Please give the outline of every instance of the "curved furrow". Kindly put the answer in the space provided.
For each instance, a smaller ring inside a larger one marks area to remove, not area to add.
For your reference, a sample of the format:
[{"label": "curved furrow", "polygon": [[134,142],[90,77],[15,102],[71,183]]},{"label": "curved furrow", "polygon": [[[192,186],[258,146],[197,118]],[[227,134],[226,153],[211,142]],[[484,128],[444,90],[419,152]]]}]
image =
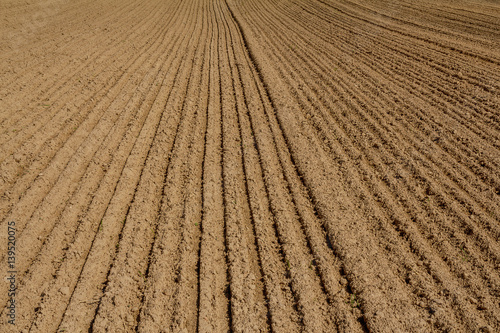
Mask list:
[{"label": "curved furrow", "polygon": [[[383,139],[382,142],[387,142],[388,140],[387,139]],[[335,107],[333,105],[329,105],[328,107]],[[486,217],[487,219],[489,218],[487,217]],[[352,98],[354,97],[349,97]],[[295,79],[294,81],[296,81]]]},{"label": "curved furrow", "polygon": [[[307,13],[311,13],[321,19],[318,23],[324,25],[326,21],[334,26],[340,26],[349,31],[358,31],[360,36],[375,36],[377,39],[386,43],[395,45],[395,49],[406,44],[405,41],[411,40],[413,45],[417,45],[424,50],[428,51],[435,57],[429,57],[423,52],[416,54],[412,48],[409,54],[415,57],[426,57],[428,63],[435,66],[441,72],[445,73],[451,68],[449,64],[460,62],[459,64],[465,67],[469,64],[467,61],[471,57],[465,58],[459,49],[449,51],[433,44],[418,39],[410,35],[400,35],[394,30],[389,30],[389,33],[380,33],[383,31],[387,32],[387,28],[383,23],[375,24],[377,17],[372,23],[368,20],[363,20],[357,16],[355,11],[347,17],[343,12],[332,3],[314,2],[307,6],[302,5],[300,9]],[[478,58],[476,68],[479,64],[483,70],[488,70],[488,74],[498,76],[495,70],[495,66],[484,62]],[[486,78],[483,76],[473,75],[473,73],[468,73],[463,78],[469,80],[473,83],[480,83]],[[436,61],[443,58],[444,55],[449,63]],[[374,25],[376,29],[363,29],[363,27],[371,27]],[[490,89],[486,86],[483,86],[484,89]],[[332,37],[327,35],[324,38]]]},{"label": "curved furrow", "polygon": [[[423,20],[429,19],[432,15],[429,7],[419,8],[409,5],[405,6],[405,10],[398,10],[397,15],[391,11],[391,7],[387,2],[382,10],[373,10],[368,4],[360,4],[354,1],[345,2],[345,3],[362,11],[369,13],[374,16],[379,18],[388,19],[392,22],[396,23],[398,27],[408,25],[406,26],[414,27],[421,31],[428,31],[451,36],[455,39],[466,40],[470,42],[478,42],[478,36],[484,37],[485,31],[478,35],[478,25],[474,23],[474,34],[466,34],[462,33],[456,29],[446,29],[446,27],[437,27],[438,23],[435,21],[431,21],[431,24],[424,24]],[[495,35],[496,30],[494,29],[489,30]],[[493,37],[488,41],[491,47]]]},{"label": "curved furrow", "polygon": [[[356,98],[360,93],[361,92],[357,92],[353,95],[349,95],[349,99]],[[331,103],[331,101],[328,105],[329,108],[335,108],[334,103]],[[324,77],[321,71],[316,75],[318,75],[326,80],[327,80],[326,77]],[[364,105],[367,103],[373,103],[369,101],[367,102],[362,102],[361,106],[362,105]],[[324,91],[325,88],[324,87],[322,88],[315,91]],[[338,94],[338,89],[337,88],[335,93],[335,91],[331,92],[334,94]],[[389,124],[393,124],[393,120],[389,119]],[[324,104],[325,99],[323,98],[321,98]],[[300,72],[300,70],[297,70],[297,66],[296,68],[297,72]],[[456,167],[460,167],[461,166],[457,164]],[[329,99],[326,99],[326,100],[328,104]],[[388,140],[384,139],[383,142],[385,142]],[[379,116],[375,114],[374,116],[377,117]],[[451,172],[447,172],[449,176],[450,173]],[[296,80],[292,81],[294,82],[298,81]],[[301,89],[303,89],[299,87],[299,91]],[[497,208],[493,208],[494,210]],[[293,63],[293,62],[294,61],[290,62]],[[381,108],[379,107],[378,107],[379,109]],[[387,130],[387,129],[388,128],[384,129]],[[318,83],[321,84],[323,83]],[[388,131],[391,132],[393,131]],[[494,172],[493,175],[494,177]]]},{"label": "curved furrow", "polygon": [[[243,147],[247,179],[255,179],[253,175],[255,168],[260,169],[259,165],[249,164],[248,162],[260,160],[262,164],[262,171],[260,172],[265,180],[268,199],[268,205],[274,217],[276,233],[283,252],[285,262],[288,267],[292,289],[297,296],[298,308],[301,314],[301,321],[307,331],[316,331],[333,330],[331,316],[320,282],[315,273],[311,268],[312,256],[305,236],[303,232],[293,203],[283,176],[283,171],[279,168],[275,153],[271,150],[263,152],[261,146],[258,152],[254,148],[255,144],[251,138],[253,132],[257,137],[261,131],[253,130],[249,122],[248,115],[249,109],[256,109],[255,102],[260,103],[259,99],[252,103],[252,95],[245,92],[246,88],[245,79],[241,74],[245,67],[243,62],[246,58],[240,59],[236,58],[236,74],[233,66],[233,76],[238,78],[243,89],[237,89],[236,94],[239,100],[237,107],[240,114],[239,118],[240,132],[249,139],[243,139]],[[233,45],[243,45],[238,35],[233,37]],[[233,51],[239,53],[241,58],[244,50],[240,48]],[[233,23],[234,29],[229,30],[238,32],[238,26]],[[271,156],[276,157],[271,162]],[[237,37],[238,43],[234,42]],[[314,304],[314,308],[310,307]]]},{"label": "curved furrow", "polygon": [[[401,52],[401,47],[404,47],[405,42],[403,40],[393,46],[389,46],[386,42],[392,42],[390,39],[376,32],[361,30],[357,27],[358,32],[354,32],[353,27],[356,27],[356,24],[346,25],[340,18],[334,21],[328,16],[324,14],[325,11],[318,10],[314,12],[319,16],[324,16],[330,25],[338,26],[350,33],[360,34],[364,36],[372,36],[368,43],[364,42],[364,50],[354,52],[351,56],[367,59],[369,64],[373,64],[373,56],[377,53],[377,49],[372,46],[377,45],[381,45],[385,48],[383,52],[378,52],[381,59],[386,56],[388,48],[396,53]],[[400,67],[406,63],[410,59],[415,59],[420,63],[430,63],[434,69],[438,69],[454,80],[449,82],[455,86],[456,77],[463,81],[465,77],[461,72],[456,70],[457,66],[451,67],[446,63],[450,61],[450,54],[446,54],[446,60],[433,65],[435,61],[435,57],[428,57],[419,60],[411,49],[404,52],[404,57],[399,59],[399,61],[393,61],[387,62],[392,65],[388,69],[392,71],[395,63]],[[314,26],[308,25],[308,28],[312,28],[316,30],[315,34],[323,37],[325,41],[330,42],[335,46],[335,41],[331,39],[331,36],[325,33],[325,29],[315,29]],[[415,68],[424,68],[421,66],[407,66],[402,72],[406,74],[415,72]],[[340,45],[347,53],[352,52],[344,46],[352,43],[348,38],[343,38],[344,42]],[[424,74],[427,78],[432,80],[436,73],[434,72],[428,72]],[[422,81],[422,73],[413,76],[414,81]],[[359,48],[365,39],[356,39],[356,48]],[[478,84],[477,80],[471,82],[473,86]],[[488,123],[495,127],[495,123],[490,120]],[[456,90],[452,93],[445,91],[448,95],[456,93]],[[414,84],[411,80],[404,84]],[[495,111],[495,108],[490,108],[490,113]],[[452,116],[454,115],[445,109],[443,111],[447,112]],[[439,55],[438,59],[443,57],[443,55]],[[441,84],[438,89],[445,86]],[[447,65],[448,69],[442,67]],[[495,80],[490,80],[490,82],[495,82]],[[301,22],[299,19],[295,22]],[[485,89],[490,90],[487,86]],[[385,44],[381,44],[383,40]],[[495,117],[495,112],[492,116]],[[476,115],[483,116],[476,113]],[[481,77],[485,77],[483,74]]]},{"label": "curved furrow", "polygon": [[[352,27],[357,25],[347,25],[339,19],[335,21],[328,19],[329,25],[334,25],[346,30],[349,33],[363,34],[365,36],[373,36],[368,43],[364,42],[365,48],[361,52],[354,51],[355,54],[350,54],[353,64],[358,64],[353,59],[358,59],[369,65],[373,70],[381,72],[378,68],[373,66],[373,57],[377,55],[377,60],[382,60],[377,64],[391,64],[388,68],[381,73],[388,71],[394,71],[394,68],[400,68],[399,72],[393,73],[405,79],[401,86],[406,87],[409,85],[415,86],[415,82],[424,82],[421,77],[426,77],[431,80],[435,76],[435,72],[429,72],[419,73],[413,76],[411,81],[407,80],[406,76],[410,73],[414,72],[416,68],[422,68],[422,66],[409,66],[403,67],[404,64],[408,62],[408,57],[413,58],[419,63],[423,62],[426,63],[430,60],[434,62],[432,57],[421,60],[417,59],[411,50],[405,51],[405,57],[394,59],[389,61],[383,60],[387,55],[387,49],[397,52],[401,52],[400,50],[405,43],[401,42],[392,47],[386,44],[382,44],[382,37],[385,40],[390,40],[382,35],[368,31],[357,29],[359,32],[354,32]],[[329,43],[328,47],[338,44],[344,54],[348,54],[354,52],[347,46],[352,43],[347,37],[343,38],[339,36],[336,38],[342,38],[343,43],[338,43],[328,35],[323,32],[327,29],[315,29],[315,35],[323,37],[325,41]],[[453,118],[457,118],[455,114],[461,114],[462,110],[454,108],[452,113],[446,108],[441,108],[445,113]],[[456,70],[451,71],[447,70],[445,73],[451,77],[461,77],[463,80],[463,74],[459,73],[457,75]],[[477,134],[485,138],[492,135],[496,135],[496,131],[490,131],[483,135],[472,127],[472,130],[475,130]],[[470,115],[466,117],[462,117],[462,124],[469,123]],[[356,39],[356,48],[360,47],[364,40]],[[378,52],[374,45],[380,45],[385,48]],[[486,119],[488,126],[496,126],[494,122]],[[314,12],[319,16],[325,15],[323,10]],[[473,114],[480,117],[484,117],[478,113],[472,107]],[[446,61],[450,61],[450,56],[448,53]],[[467,102],[467,106],[472,106],[471,102]],[[309,25],[305,28],[313,28],[314,26]],[[468,128],[476,125],[467,124]],[[484,126],[480,131],[487,130]],[[306,42],[312,43],[312,38]],[[455,85],[454,81],[450,81],[451,84]],[[446,94],[450,95],[450,92],[445,91]],[[302,20],[296,20],[299,24]],[[398,73],[405,73],[403,76]],[[441,83],[440,87],[445,86]],[[437,100],[439,106],[440,101]],[[434,92],[437,89],[433,88]],[[445,62],[441,62],[443,65]]]},{"label": "curved furrow", "polygon": [[[277,112],[276,115],[288,141],[293,156],[306,184],[311,192],[320,216],[325,219],[329,236],[332,241],[332,245],[338,256],[343,260],[354,294],[351,300],[355,305],[356,294],[362,298],[361,305],[368,327],[381,329],[379,322],[383,316],[383,321],[388,320],[396,327],[409,329],[408,322],[413,321],[412,328],[416,325],[421,329],[427,325],[419,317],[416,307],[411,304],[407,293],[388,267],[388,262],[377,254],[377,246],[358,223],[363,223],[356,217],[357,213],[348,200],[342,200],[346,195],[341,184],[336,181],[334,168],[312,135],[311,130],[301,118],[299,112]],[[279,110],[287,109],[292,111],[295,107],[290,101],[297,100],[287,90],[278,88],[284,85],[276,81],[279,75],[268,75],[268,79],[273,80],[272,87],[277,89],[270,89],[270,96]],[[406,319],[394,317],[389,318],[381,314],[393,306],[400,306],[402,303],[409,310]],[[391,293],[392,302],[386,302],[387,298],[381,303],[379,298],[373,293],[376,289],[378,293]],[[366,278],[370,280],[374,289],[364,287],[361,281]],[[267,73],[273,73],[274,70],[263,63],[259,65],[266,69]],[[305,143],[310,149],[299,149],[299,142]],[[363,264],[366,259],[372,262],[378,262],[376,266]],[[318,170],[313,174],[305,171],[312,168]],[[260,52],[267,53],[256,45],[252,45]],[[364,238],[363,243],[355,241],[359,237]],[[385,274],[389,274],[391,278],[382,278]],[[351,250],[360,248],[360,252]],[[351,251],[345,252],[350,247]],[[392,294],[397,290],[397,294]]]},{"label": "curved furrow", "polygon": [[356,19],[369,25],[375,26],[398,35],[407,37],[450,51],[457,51],[461,54],[471,57],[476,57],[485,62],[495,65],[499,65],[499,60],[494,50],[474,49],[472,45],[468,47],[461,43],[457,43],[457,41],[451,41],[445,38],[437,38],[429,34],[418,32],[412,29],[403,27],[400,25],[388,25],[379,23],[375,20],[370,20],[370,16],[355,16],[360,13],[355,11],[338,3],[334,5],[326,1],[318,0],[321,2],[346,16]]},{"label": "curved furrow", "polygon": [[148,0],[144,1],[50,0],[3,0],[0,4],[0,74],[0,248],[1,270],[7,283],[0,285],[0,331],[11,332],[430,332],[500,332],[500,100],[499,5],[489,0],[346,0]]},{"label": "curved furrow", "polygon": [[222,137],[222,163],[225,227],[225,238],[227,249],[227,255],[231,312],[231,329],[237,332],[243,332],[249,329],[253,331],[270,331],[264,292],[262,284],[262,272],[259,266],[258,246],[256,242],[246,183],[245,162],[243,155],[244,144],[238,120],[238,103],[235,88],[237,78],[233,77],[232,62],[232,43],[230,34],[227,24],[228,17],[224,14],[221,2],[215,8],[215,16],[219,21],[219,29],[221,38],[219,48],[219,73],[226,73],[220,77],[221,87]]},{"label": "curved furrow", "polygon": [[[411,3],[405,3],[405,8],[409,8],[413,9],[413,13],[419,16],[419,18],[428,20],[430,24],[435,23],[434,17],[438,18],[443,21],[443,25],[448,26],[447,22],[449,21],[453,23],[455,28],[456,25],[467,28],[467,32],[477,38],[483,38],[482,34],[483,32],[497,34],[498,32],[498,24],[493,20],[487,20],[483,12],[474,17],[470,11],[466,15],[459,13],[460,9],[444,6],[440,6],[435,8],[429,7],[424,8],[415,6]],[[484,29],[479,35],[477,31],[480,27]],[[495,40],[489,40],[490,43]]]},{"label": "curved furrow", "polygon": [[201,237],[199,263],[199,287],[197,328],[199,332],[228,331],[231,326],[230,300],[227,296],[228,280],[228,270],[226,252],[223,196],[222,151],[222,116],[221,109],[222,97],[220,81],[219,60],[219,24],[215,17],[214,9],[211,5],[208,10],[210,17],[210,27],[213,32],[210,47],[209,81],[207,113],[207,127],[205,141],[204,168],[203,173],[203,212],[201,224]]},{"label": "curved furrow", "polygon": [[[249,75],[254,79],[242,85],[247,89],[252,88],[252,94],[245,93],[245,99],[251,121],[249,125],[251,133],[255,133],[257,147],[262,165],[264,178],[267,185],[267,192],[277,223],[277,232],[285,249],[285,255],[290,252],[287,242],[304,233],[302,242],[307,244],[310,249],[301,251],[310,252],[312,256],[307,260],[302,259],[313,273],[318,274],[314,267],[319,266],[319,273],[321,281],[321,288],[325,290],[328,295],[330,303],[334,303],[341,308],[346,306],[337,299],[333,299],[340,290],[340,269],[336,272],[325,264],[328,257],[330,265],[334,261],[324,241],[325,237],[324,231],[315,220],[310,201],[306,198],[296,189],[298,177],[296,172],[290,170],[295,168],[290,158],[286,159],[289,169],[285,172],[279,159],[276,146],[269,126],[264,126],[267,122],[266,116],[264,112],[264,108],[272,109],[267,96],[261,96],[263,86],[258,77],[254,71],[250,71]],[[310,311],[305,304],[311,296],[304,292],[302,283],[312,286],[320,281],[314,282],[299,281],[307,278],[308,271],[302,271],[299,276],[292,277],[292,286],[298,295],[299,301],[299,307],[304,317],[303,321],[306,326],[306,330],[326,329],[317,318],[312,320],[317,326],[312,326],[308,319],[311,315]],[[346,312],[334,315],[325,303],[321,314],[323,317],[334,316],[337,327],[341,331],[347,329],[354,330],[359,329]],[[295,236],[285,231],[292,225],[288,222],[285,229],[281,221],[286,221],[291,219],[298,226],[299,222],[301,231],[295,230]],[[292,263],[286,258],[288,263],[300,272],[300,263]],[[237,67],[239,72],[248,72],[247,67],[241,64]],[[249,58],[245,57],[249,68],[253,68],[253,64]],[[314,296],[316,307],[320,306],[318,296]],[[288,218],[282,217],[280,211],[287,212]],[[246,46],[246,42],[238,35],[240,43]],[[293,188],[294,199],[287,194]],[[289,185],[278,180],[287,178]],[[298,256],[294,254],[288,254],[288,259]],[[252,145],[248,145],[248,149],[252,151]],[[301,203],[297,206],[296,199]],[[316,293],[323,293],[317,289]],[[256,96],[260,96],[256,101]],[[302,253],[299,257],[304,257]]]}]

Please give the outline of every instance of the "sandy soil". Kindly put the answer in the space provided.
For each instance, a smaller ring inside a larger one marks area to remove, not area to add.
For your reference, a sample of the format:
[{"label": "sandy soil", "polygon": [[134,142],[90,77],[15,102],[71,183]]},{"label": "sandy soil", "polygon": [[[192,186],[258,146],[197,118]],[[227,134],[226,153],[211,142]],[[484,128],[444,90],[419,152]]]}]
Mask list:
[{"label": "sandy soil", "polygon": [[0,273],[7,278],[8,223],[16,223],[16,325],[9,324],[9,283],[0,283],[0,332],[500,332],[500,2],[485,0],[346,0],[41,0],[1,0],[0,11]]}]

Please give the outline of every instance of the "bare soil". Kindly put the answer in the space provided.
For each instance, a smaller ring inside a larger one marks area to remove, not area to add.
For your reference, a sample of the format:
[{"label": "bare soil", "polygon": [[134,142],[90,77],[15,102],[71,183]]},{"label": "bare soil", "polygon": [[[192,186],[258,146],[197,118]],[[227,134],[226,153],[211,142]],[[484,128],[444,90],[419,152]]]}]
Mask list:
[{"label": "bare soil", "polygon": [[500,2],[485,0],[344,0],[76,0],[0,1],[0,273],[7,278],[8,223],[16,222],[16,268],[15,325],[9,323],[9,283],[0,283],[0,332],[500,332]]}]

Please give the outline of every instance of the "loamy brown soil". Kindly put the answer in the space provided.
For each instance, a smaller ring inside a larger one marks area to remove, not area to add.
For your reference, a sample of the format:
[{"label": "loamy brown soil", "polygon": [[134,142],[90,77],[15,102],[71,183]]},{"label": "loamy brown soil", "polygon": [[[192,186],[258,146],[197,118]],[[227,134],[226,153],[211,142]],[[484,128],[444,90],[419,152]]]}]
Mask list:
[{"label": "loamy brown soil", "polygon": [[48,0],[0,1],[0,273],[7,277],[7,223],[16,223],[16,325],[8,324],[8,283],[0,284],[0,332],[435,332],[500,332],[500,3],[489,0],[342,0]]}]

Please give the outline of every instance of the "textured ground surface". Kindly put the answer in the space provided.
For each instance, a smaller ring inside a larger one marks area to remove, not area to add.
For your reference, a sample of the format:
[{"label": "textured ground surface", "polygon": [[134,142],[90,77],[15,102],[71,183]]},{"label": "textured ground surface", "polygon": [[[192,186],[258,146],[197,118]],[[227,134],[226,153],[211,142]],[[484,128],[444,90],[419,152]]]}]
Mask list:
[{"label": "textured ground surface", "polygon": [[16,267],[17,271],[16,326],[7,323],[8,282],[0,284],[0,332],[300,332],[500,332],[500,3],[496,1],[366,0],[0,0],[0,256],[2,277],[7,275],[7,223],[16,222]]}]

